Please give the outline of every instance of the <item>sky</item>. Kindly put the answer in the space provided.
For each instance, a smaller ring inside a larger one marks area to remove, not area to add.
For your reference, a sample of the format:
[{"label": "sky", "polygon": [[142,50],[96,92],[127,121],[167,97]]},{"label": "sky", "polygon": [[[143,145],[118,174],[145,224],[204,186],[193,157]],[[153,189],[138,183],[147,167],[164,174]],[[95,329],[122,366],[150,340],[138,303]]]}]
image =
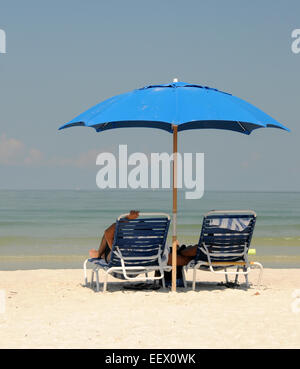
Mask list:
[{"label": "sky", "polygon": [[248,191],[300,191],[300,134],[299,117],[300,55],[292,52],[292,31],[300,28],[300,2],[296,0],[259,1],[217,0],[208,1],[194,0],[183,1],[173,0],[137,0],[84,1],[72,0],[32,1],[0,0],[0,28],[6,32],[6,54],[0,54],[0,189],[96,189],[96,175],[99,169],[95,164],[98,152],[117,152],[119,144],[128,144],[128,152],[172,152],[172,136],[164,131],[152,129],[134,129],[112,130],[97,135],[93,129],[79,127],[58,132],[58,127],[93,105],[110,97],[145,85],[171,82],[175,77],[182,81],[213,87],[233,94],[255,105],[291,129],[290,133],[275,129],[258,129],[249,136],[229,131],[205,130],[180,132],[178,144],[181,152],[199,152],[205,154],[205,190]]}]

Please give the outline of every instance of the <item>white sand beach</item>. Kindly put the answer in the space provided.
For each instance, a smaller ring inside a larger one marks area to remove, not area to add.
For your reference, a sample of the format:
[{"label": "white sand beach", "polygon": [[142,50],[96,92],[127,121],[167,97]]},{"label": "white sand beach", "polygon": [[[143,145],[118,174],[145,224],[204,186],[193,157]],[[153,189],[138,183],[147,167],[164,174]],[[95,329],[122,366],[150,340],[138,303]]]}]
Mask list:
[{"label": "white sand beach", "polygon": [[[150,291],[124,291],[121,283],[114,279],[114,284],[109,284],[109,292],[102,294],[82,286],[82,270],[50,270],[0,271],[0,290],[5,291],[6,309],[0,315],[0,348],[181,348],[300,348],[300,312],[293,312],[291,304],[295,300],[292,296],[293,291],[300,288],[300,269],[264,269],[262,288],[258,289],[254,286],[247,290],[242,288],[232,289],[215,284],[223,278],[206,272],[198,272],[199,283],[195,292],[191,291],[191,283],[187,290],[179,289],[177,293],[171,293],[166,290]],[[257,270],[251,272],[250,281],[254,283],[257,279]]]}]

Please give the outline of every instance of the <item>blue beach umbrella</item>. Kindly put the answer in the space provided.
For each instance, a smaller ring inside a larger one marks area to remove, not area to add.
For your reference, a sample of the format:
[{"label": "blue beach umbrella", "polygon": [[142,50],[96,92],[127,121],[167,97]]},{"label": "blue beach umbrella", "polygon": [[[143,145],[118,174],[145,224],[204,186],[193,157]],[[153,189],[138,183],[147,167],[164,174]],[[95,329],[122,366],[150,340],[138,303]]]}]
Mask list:
[{"label": "blue beach umbrella", "polygon": [[173,83],[147,86],[107,99],[84,112],[58,129],[64,129],[69,127],[80,126],[92,127],[98,132],[119,128],[138,127],[158,128],[173,134],[173,151],[174,155],[173,166],[173,232],[172,243],[173,247],[172,258],[172,290],[176,291],[176,248],[177,234],[176,227],[177,205],[177,188],[176,184],[177,174],[177,134],[181,131],[193,129],[218,129],[235,131],[248,135],[255,129],[271,127],[289,131],[289,130],[270,116],[249,103],[228,93],[223,92],[213,88],[183,82],[179,82],[175,79]]}]

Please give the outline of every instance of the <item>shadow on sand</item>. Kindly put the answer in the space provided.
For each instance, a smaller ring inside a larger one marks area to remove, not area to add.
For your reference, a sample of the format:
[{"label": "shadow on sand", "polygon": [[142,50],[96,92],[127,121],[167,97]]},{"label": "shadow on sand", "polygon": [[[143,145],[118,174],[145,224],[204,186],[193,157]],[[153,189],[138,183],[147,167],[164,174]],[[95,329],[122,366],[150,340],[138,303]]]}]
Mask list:
[{"label": "shadow on sand", "polygon": [[[141,292],[151,292],[155,291],[157,293],[170,293],[172,288],[164,288],[157,284],[142,282],[136,282],[134,283],[126,281],[110,281],[106,293],[122,292],[127,293],[140,291]],[[231,282],[227,283],[223,282],[216,282],[198,281],[194,292],[209,291],[224,291],[228,289],[235,289],[239,290],[246,291],[252,288],[251,283],[249,288],[245,283],[240,283],[242,284]],[[187,280],[187,288],[177,287],[176,291],[179,293],[183,293],[192,292],[192,282]],[[97,293],[102,293],[103,283],[100,283],[100,291],[98,292],[96,290],[96,282],[92,287],[89,282],[88,285],[81,284],[82,287],[90,289]]]}]

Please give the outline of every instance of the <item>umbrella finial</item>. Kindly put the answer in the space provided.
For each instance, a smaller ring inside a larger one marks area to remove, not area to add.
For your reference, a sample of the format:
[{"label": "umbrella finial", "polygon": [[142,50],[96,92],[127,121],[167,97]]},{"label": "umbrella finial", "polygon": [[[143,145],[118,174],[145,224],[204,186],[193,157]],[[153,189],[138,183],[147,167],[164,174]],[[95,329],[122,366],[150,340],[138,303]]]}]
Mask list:
[{"label": "umbrella finial", "polygon": [[173,84],[174,83],[178,82],[178,78],[174,78],[173,80]]}]

